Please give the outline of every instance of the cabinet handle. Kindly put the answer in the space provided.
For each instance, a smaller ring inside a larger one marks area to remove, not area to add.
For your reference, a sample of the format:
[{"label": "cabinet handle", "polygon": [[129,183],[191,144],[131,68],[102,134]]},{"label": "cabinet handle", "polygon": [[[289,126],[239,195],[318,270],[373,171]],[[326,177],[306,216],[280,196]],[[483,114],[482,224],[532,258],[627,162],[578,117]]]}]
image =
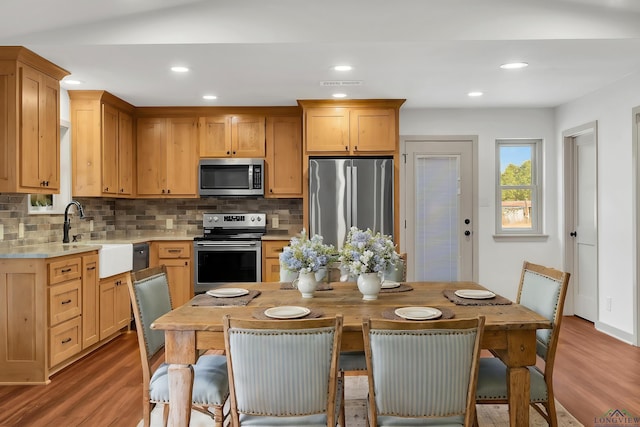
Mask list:
[{"label": "cabinet handle", "polygon": [[188,261],[185,261],[184,265],[187,266],[188,266]]},{"label": "cabinet handle", "polygon": [[227,151],[226,154],[229,155],[230,153],[230,151]]},{"label": "cabinet handle", "polygon": [[183,251],[180,249],[168,249],[167,252],[172,253],[180,253]]},{"label": "cabinet handle", "polygon": [[233,155],[237,154],[236,153],[236,151],[233,151]]},{"label": "cabinet handle", "polygon": [[61,304],[64,305],[71,303],[73,301],[70,299],[67,300],[63,301],[62,300]]},{"label": "cabinet handle", "polygon": [[268,190],[271,192],[269,193],[273,193],[273,189]]},{"label": "cabinet handle", "polygon": [[165,189],[162,189],[162,193],[164,194],[165,193]]},{"label": "cabinet handle", "polygon": [[106,187],[104,191],[104,192],[108,192],[109,191],[109,187]]},{"label": "cabinet handle", "polygon": [[94,270],[97,268],[94,266],[92,267],[88,267],[87,270],[90,271]]},{"label": "cabinet handle", "polygon": [[171,191],[169,188],[167,191],[168,195]]},{"label": "cabinet handle", "polygon": [[66,268],[68,269],[63,269],[62,268],[61,273],[67,273],[72,271],[72,269],[70,268]]},{"label": "cabinet handle", "polygon": [[61,344],[65,344],[71,341],[72,340],[69,336],[69,338],[67,338],[61,341]]},{"label": "cabinet handle", "polygon": [[354,148],[355,151],[359,151],[358,150],[357,144]]},{"label": "cabinet handle", "polygon": [[348,151],[349,151],[349,150],[348,146],[345,146],[345,150]]},{"label": "cabinet handle", "polygon": [[124,188],[121,188],[120,191],[122,194],[124,192]]}]

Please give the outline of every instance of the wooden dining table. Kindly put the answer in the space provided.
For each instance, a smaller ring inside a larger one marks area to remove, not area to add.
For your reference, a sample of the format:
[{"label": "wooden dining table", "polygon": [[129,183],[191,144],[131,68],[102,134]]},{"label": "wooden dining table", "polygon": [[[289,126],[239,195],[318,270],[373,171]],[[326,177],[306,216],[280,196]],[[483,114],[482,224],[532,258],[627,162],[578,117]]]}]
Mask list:
[{"label": "wooden dining table", "polygon": [[[194,305],[195,299],[156,319],[151,328],[165,331],[165,361],[170,364],[169,369],[170,407],[169,426],[189,426],[193,372],[191,366],[203,351],[211,349],[224,349],[224,343],[222,319],[224,315],[241,318],[263,318],[265,309],[281,306],[296,306],[307,307],[317,316],[334,316],[341,313],[344,321],[341,350],[346,351],[363,350],[362,318],[383,318],[396,308],[408,306],[425,306],[439,308],[455,318],[465,318],[485,316],[486,320],[482,343],[483,348],[492,350],[508,367],[509,395],[509,417],[511,426],[528,426],[530,378],[527,367],[536,363],[536,329],[547,329],[552,326],[549,320],[519,304],[483,305],[491,301],[476,300],[480,305],[457,305],[444,296],[445,291],[467,289],[486,290],[491,288],[472,282],[403,282],[403,289],[411,288],[402,292],[392,289],[381,292],[377,300],[364,302],[355,282],[337,282],[324,285],[330,289],[316,291],[313,298],[303,298],[297,289],[283,289],[288,285],[278,282],[263,282],[259,283],[231,283],[222,287],[241,288],[261,293],[244,305]],[[221,304],[233,304],[233,298],[217,299]],[[214,302],[206,300],[207,295],[195,296],[206,304]]]}]

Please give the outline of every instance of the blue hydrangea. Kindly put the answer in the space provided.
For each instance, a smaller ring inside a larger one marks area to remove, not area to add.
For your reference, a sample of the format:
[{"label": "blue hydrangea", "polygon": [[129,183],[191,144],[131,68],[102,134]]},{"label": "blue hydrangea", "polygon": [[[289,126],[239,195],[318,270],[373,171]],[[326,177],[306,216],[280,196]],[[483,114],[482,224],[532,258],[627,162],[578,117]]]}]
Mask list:
[{"label": "blue hydrangea", "polygon": [[353,275],[358,275],[363,273],[382,272],[386,271],[389,267],[396,264],[399,258],[398,254],[395,250],[395,245],[390,236],[383,235],[380,233],[374,233],[369,228],[365,231],[361,230],[353,226],[350,230],[345,243],[339,254],[339,261],[348,268],[349,272]]},{"label": "blue hydrangea", "polygon": [[334,252],[334,246],[323,244],[323,237],[316,234],[309,239],[306,234],[306,232],[303,228],[299,236],[293,237],[290,241],[289,246],[285,247],[280,255],[280,261],[281,267],[289,271],[304,273],[316,272],[327,264],[331,256]]}]

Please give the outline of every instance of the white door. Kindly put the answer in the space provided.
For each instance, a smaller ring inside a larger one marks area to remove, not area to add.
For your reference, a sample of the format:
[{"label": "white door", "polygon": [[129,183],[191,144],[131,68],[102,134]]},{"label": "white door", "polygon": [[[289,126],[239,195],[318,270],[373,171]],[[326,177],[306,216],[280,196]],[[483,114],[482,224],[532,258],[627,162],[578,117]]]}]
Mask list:
[{"label": "white door", "polygon": [[567,233],[567,269],[571,274],[571,286],[573,290],[574,314],[595,323],[598,317],[598,306],[597,302],[598,292],[597,225],[597,157],[596,126],[594,122],[584,126],[564,133],[566,164],[568,171],[566,175],[565,194],[573,196],[566,198],[566,202],[571,204],[566,209],[567,217],[566,223]]},{"label": "white door", "polygon": [[475,279],[474,258],[474,232],[475,228],[474,207],[474,163],[474,140],[435,140],[403,137],[406,162],[404,166],[404,221],[408,270],[407,275],[408,280],[429,281],[470,281]]}]

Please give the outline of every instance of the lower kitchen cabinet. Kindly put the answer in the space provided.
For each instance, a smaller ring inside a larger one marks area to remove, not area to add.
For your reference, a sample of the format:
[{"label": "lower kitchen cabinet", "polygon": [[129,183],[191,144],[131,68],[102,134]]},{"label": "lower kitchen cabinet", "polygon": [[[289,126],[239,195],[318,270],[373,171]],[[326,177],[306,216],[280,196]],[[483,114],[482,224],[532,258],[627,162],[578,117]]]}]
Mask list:
[{"label": "lower kitchen cabinet", "polygon": [[100,298],[99,297],[100,305],[100,341],[107,338],[121,329],[129,325],[131,318],[131,309],[128,289],[127,284],[127,277],[129,273],[124,273],[105,278],[100,280],[99,288]]},{"label": "lower kitchen cabinet", "polygon": [[82,253],[49,258],[12,258],[0,259],[0,385],[17,384],[47,384],[50,376],[118,336],[119,331],[128,329],[131,317],[130,300],[126,281],[128,272],[101,280],[98,279],[99,263],[97,250]]},{"label": "lower kitchen cabinet", "polygon": [[167,269],[168,282],[172,304],[173,307],[177,307],[186,303],[194,296],[193,269],[192,251],[193,241],[156,241],[151,243],[150,248],[150,266],[154,266],[165,265]]},{"label": "lower kitchen cabinet", "polygon": [[290,241],[288,240],[270,240],[262,242],[262,280],[266,282],[280,282],[280,269],[279,256],[282,252],[284,247],[288,245]]}]

